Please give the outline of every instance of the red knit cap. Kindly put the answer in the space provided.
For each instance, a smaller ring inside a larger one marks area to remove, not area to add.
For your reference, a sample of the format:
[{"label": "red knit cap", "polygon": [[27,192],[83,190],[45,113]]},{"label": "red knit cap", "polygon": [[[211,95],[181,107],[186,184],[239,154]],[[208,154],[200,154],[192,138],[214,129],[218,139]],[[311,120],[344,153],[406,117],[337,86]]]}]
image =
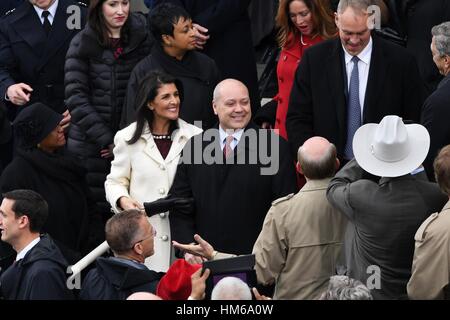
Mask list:
[{"label": "red knit cap", "polygon": [[172,264],[165,275],[161,279],[157,287],[156,294],[164,300],[187,300],[191,292],[191,275],[201,268],[201,264],[196,264],[192,265],[187,262],[183,259],[178,259]]}]

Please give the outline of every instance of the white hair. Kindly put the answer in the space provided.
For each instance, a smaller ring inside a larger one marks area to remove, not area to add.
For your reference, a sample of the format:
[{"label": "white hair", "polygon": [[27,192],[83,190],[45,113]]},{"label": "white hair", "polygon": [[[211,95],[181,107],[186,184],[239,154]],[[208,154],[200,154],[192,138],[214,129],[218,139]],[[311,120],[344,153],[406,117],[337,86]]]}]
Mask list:
[{"label": "white hair", "polygon": [[240,279],[236,277],[225,277],[219,281],[213,289],[211,295],[211,300],[252,300],[252,297],[250,289],[247,284]]}]

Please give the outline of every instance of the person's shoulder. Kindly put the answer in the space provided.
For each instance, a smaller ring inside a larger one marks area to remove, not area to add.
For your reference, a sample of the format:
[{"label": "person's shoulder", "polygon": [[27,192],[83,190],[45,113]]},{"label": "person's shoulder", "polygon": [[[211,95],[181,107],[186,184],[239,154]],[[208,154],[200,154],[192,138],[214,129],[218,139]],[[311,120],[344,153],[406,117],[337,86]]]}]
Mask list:
[{"label": "person's shoulder", "polygon": [[430,215],[421,225],[418,229],[415,235],[415,241],[421,243],[421,242],[437,240],[440,242],[444,239],[450,240],[450,235],[448,231],[450,227],[450,208],[448,203],[441,212],[437,212]]},{"label": "person's shoulder", "polygon": [[399,45],[375,35],[372,36],[373,42],[373,50],[382,50],[385,57],[389,57],[394,58],[398,60],[404,61],[408,61],[412,59],[415,59],[413,55],[405,48]]},{"label": "person's shoulder", "polygon": [[325,40],[314,45],[309,48],[305,51],[305,55],[306,54],[314,56],[318,55],[323,54],[329,55],[337,49],[335,48],[339,48],[340,44],[340,39],[338,38],[333,38],[331,39]]},{"label": "person's shoulder", "polygon": [[85,2],[73,0],[62,0],[68,5],[74,5],[78,6],[82,8],[86,8],[87,10],[88,6]]},{"label": "person's shoulder", "polygon": [[192,124],[188,123],[180,118],[178,120],[179,128],[191,137],[192,136],[202,133],[203,131],[202,129]]},{"label": "person's shoulder", "polygon": [[277,199],[272,202],[272,206],[274,207],[282,205],[287,203],[294,198],[295,194],[296,193],[292,193],[288,195]]},{"label": "person's shoulder", "polygon": [[120,130],[116,133],[116,138],[118,138],[124,140],[130,140],[132,137],[136,129],[138,123],[134,122],[132,123],[126,127]]}]

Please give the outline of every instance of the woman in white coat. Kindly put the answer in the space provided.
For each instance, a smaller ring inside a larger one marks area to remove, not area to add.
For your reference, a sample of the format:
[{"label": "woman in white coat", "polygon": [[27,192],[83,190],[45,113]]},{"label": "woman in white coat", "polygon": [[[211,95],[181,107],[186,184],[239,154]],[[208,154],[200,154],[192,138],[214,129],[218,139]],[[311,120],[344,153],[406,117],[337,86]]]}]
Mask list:
[{"label": "woman in white coat", "polygon": [[[181,152],[186,143],[192,136],[199,134],[202,130],[178,118],[181,100],[181,83],[171,76],[158,72],[153,72],[142,81],[136,101],[141,101],[137,114],[137,121],[116,133],[114,140],[114,158],[112,162],[111,171],[105,182],[106,197],[115,212],[133,208],[143,209],[143,202],[151,202],[167,196],[175,175]],[[145,260],[146,266],[153,270],[166,272],[174,257],[171,246],[169,216],[167,212],[149,217],[151,223],[157,231],[155,239],[155,254]]]}]

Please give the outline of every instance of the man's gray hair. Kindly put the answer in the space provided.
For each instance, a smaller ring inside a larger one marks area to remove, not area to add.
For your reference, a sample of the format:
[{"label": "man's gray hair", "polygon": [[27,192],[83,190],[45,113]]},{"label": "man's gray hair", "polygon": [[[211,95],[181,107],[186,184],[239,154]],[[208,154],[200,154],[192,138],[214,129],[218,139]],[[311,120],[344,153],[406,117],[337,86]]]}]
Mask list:
[{"label": "man's gray hair", "polygon": [[342,14],[349,6],[357,12],[367,12],[368,7],[374,4],[374,0],[340,0],[337,9],[338,14]]},{"label": "man's gray hair", "polygon": [[357,280],[348,277],[348,276],[337,275],[330,277],[329,283],[327,291],[322,294],[319,300],[373,300],[372,296],[369,289],[361,282]]},{"label": "man's gray hair", "polygon": [[240,279],[236,277],[225,277],[218,282],[213,289],[211,295],[211,300],[252,300],[252,297],[250,289],[246,283]]},{"label": "man's gray hair", "polygon": [[449,55],[450,57],[450,21],[441,24],[433,27],[431,32],[432,34],[435,38],[435,42],[436,48],[441,56]]}]

